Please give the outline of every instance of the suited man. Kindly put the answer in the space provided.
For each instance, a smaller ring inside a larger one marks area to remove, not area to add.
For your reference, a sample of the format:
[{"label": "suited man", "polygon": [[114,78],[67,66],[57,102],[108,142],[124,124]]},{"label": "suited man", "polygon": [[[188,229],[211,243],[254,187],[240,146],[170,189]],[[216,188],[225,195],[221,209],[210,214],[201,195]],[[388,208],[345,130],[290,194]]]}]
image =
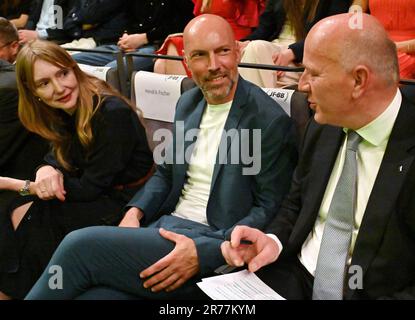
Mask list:
[{"label": "suited man", "polygon": [[[5,176],[23,179],[34,178],[35,168],[41,164],[44,156],[48,150],[48,143],[41,137],[26,130],[21,123],[18,117],[18,93],[16,79],[15,68],[13,64],[20,49],[18,38],[17,30],[14,25],[4,18],[0,17],[0,176]],[[0,244],[6,243],[4,240],[14,236],[10,224],[10,218],[7,213],[7,207],[18,195],[14,192],[0,189]],[[9,256],[7,251],[0,245],[0,250],[3,254],[2,262],[5,262]],[[7,298],[1,291],[0,293],[0,300]]]},{"label": "suited man", "polygon": [[35,168],[40,164],[42,159],[48,148],[46,142],[38,136],[28,132],[22,125],[17,115],[18,97],[15,69],[13,64],[19,50],[18,37],[16,28],[6,19],[0,17],[0,175],[26,179],[32,177]]},{"label": "suited man", "polygon": [[78,0],[34,0],[32,4],[27,24],[24,29],[19,30],[19,40],[21,44],[23,44],[35,39],[45,39],[61,43],[73,40],[68,36],[63,28],[63,20],[68,14],[70,10],[74,7]]},{"label": "suited man", "polygon": [[[87,228],[70,234],[64,239],[51,260],[50,264],[59,264],[65,272],[65,284],[62,290],[50,290],[48,285],[49,277],[47,268],[26,298],[31,299],[68,299],[87,294],[89,298],[98,298],[98,294],[84,293],[86,289],[103,285],[113,289],[147,298],[195,298],[200,291],[195,284],[202,276],[213,273],[214,269],[225,263],[219,248],[222,242],[236,224],[244,224],[261,228],[271,221],[289,187],[292,171],[296,161],[296,155],[292,121],[276,103],[258,87],[245,81],[238,76],[239,51],[231,27],[223,18],[213,15],[201,15],[191,21],[184,31],[185,58],[198,88],[191,89],[181,96],[176,110],[173,148],[168,149],[166,159],[142,190],[129,203],[130,207],[120,225],[127,228]],[[235,153],[235,145],[241,142],[241,150],[248,145],[262,148],[254,153],[258,171],[241,159],[239,151]],[[253,136],[240,140],[243,129],[262,131],[258,141]],[[185,138],[183,147],[181,137],[192,136],[199,129],[196,141]],[[228,138],[221,141],[222,128],[230,134]],[[94,280],[82,271],[91,270]],[[253,173],[243,169],[254,169]],[[112,292],[107,298],[114,297]]]},{"label": "suited man", "polygon": [[[246,227],[236,227],[230,241],[222,243],[222,252],[228,263],[240,266],[247,262],[249,270],[257,273],[267,283],[283,296],[290,299],[321,299],[322,288],[337,291],[331,295],[323,295],[324,299],[353,299],[414,298],[415,262],[414,250],[415,246],[415,202],[413,197],[415,184],[415,130],[414,125],[415,107],[398,89],[398,66],[395,47],[375,18],[363,14],[363,28],[349,28],[350,15],[344,14],[324,19],[315,26],[306,39],[304,56],[305,72],[300,81],[300,88],[308,92],[310,105],[316,114],[306,130],[299,163],[294,174],[291,189],[274,221],[267,228],[268,235],[258,230]],[[352,219],[350,229],[345,228],[349,233],[344,252],[338,240],[343,231],[333,232],[334,219],[349,206]],[[355,177],[357,165],[357,181],[344,189],[345,176]],[[254,245],[240,247],[240,238],[252,240]],[[346,197],[339,201],[338,195],[355,194],[352,198]],[[332,282],[333,271],[338,272],[336,282]],[[361,142],[353,146],[352,142],[360,136]],[[327,238],[332,241],[326,246]],[[338,259],[344,254],[343,260]]]}]

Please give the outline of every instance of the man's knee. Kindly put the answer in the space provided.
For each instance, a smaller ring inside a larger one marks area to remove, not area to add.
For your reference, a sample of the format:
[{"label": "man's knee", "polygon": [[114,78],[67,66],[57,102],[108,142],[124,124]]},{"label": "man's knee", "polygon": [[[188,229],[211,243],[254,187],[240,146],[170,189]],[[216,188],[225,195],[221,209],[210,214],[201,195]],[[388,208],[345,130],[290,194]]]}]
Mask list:
[{"label": "man's knee", "polygon": [[98,226],[95,227],[89,227],[73,231],[66,235],[62,242],[60,246],[64,251],[73,252],[80,248],[90,247],[98,243],[102,240],[105,241],[108,228],[112,227]]}]

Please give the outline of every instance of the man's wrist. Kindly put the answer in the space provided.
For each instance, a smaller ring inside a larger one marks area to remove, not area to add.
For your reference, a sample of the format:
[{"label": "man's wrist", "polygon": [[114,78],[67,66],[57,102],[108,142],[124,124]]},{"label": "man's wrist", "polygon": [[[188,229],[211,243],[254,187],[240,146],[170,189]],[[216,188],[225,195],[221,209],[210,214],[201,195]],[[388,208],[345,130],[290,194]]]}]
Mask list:
[{"label": "man's wrist", "polygon": [[268,233],[270,234],[265,234],[269,237],[275,241],[279,250],[279,252],[280,254],[283,248],[283,246],[281,242],[275,234]]}]

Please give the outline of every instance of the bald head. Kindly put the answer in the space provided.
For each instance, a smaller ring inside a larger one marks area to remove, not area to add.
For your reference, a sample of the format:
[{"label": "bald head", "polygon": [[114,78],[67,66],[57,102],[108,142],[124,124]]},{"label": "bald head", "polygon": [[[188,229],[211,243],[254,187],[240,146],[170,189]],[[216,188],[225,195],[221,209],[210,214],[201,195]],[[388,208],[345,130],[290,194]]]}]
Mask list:
[{"label": "bald head", "polygon": [[[325,55],[332,60],[341,64],[346,70],[350,71],[358,65],[364,65],[370,69],[377,77],[384,80],[391,85],[396,83],[399,78],[399,70],[397,58],[396,46],[388,37],[387,33],[377,19],[370,15],[358,13],[362,16],[357,16],[350,14],[342,14],[328,17],[318,22],[310,31],[307,37],[305,50],[316,50]],[[354,24],[354,19],[361,19],[361,25]]]},{"label": "bald head", "polygon": [[198,16],[190,21],[185,28],[183,33],[184,49],[185,53],[189,45],[195,38],[214,37],[226,37],[228,41],[235,43],[235,39],[233,31],[231,27],[227,21],[223,18],[219,16],[211,14],[205,14]]},{"label": "bald head", "polygon": [[219,16],[209,14],[205,14],[197,17],[190,21],[186,27],[183,34],[184,48],[184,58],[187,65],[192,74],[192,78],[201,89],[208,103],[212,105],[222,104],[233,100],[236,89],[238,78],[238,64],[240,60],[240,53],[234,35],[232,28],[226,20]]}]

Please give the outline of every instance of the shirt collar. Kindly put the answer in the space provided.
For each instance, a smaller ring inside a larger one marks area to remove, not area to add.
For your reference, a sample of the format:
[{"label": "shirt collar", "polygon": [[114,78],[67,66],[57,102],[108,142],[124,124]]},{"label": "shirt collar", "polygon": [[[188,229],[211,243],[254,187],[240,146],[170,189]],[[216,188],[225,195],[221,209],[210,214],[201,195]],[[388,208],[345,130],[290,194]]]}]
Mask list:
[{"label": "shirt collar", "polygon": [[[383,142],[388,141],[390,135],[400,108],[402,100],[402,96],[400,90],[397,91],[393,99],[389,105],[384,111],[384,112],[368,124],[361,128],[356,131],[364,140],[375,146],[380,146]],[[347,130],[346,128],[342,129],[346,132]]]}]

